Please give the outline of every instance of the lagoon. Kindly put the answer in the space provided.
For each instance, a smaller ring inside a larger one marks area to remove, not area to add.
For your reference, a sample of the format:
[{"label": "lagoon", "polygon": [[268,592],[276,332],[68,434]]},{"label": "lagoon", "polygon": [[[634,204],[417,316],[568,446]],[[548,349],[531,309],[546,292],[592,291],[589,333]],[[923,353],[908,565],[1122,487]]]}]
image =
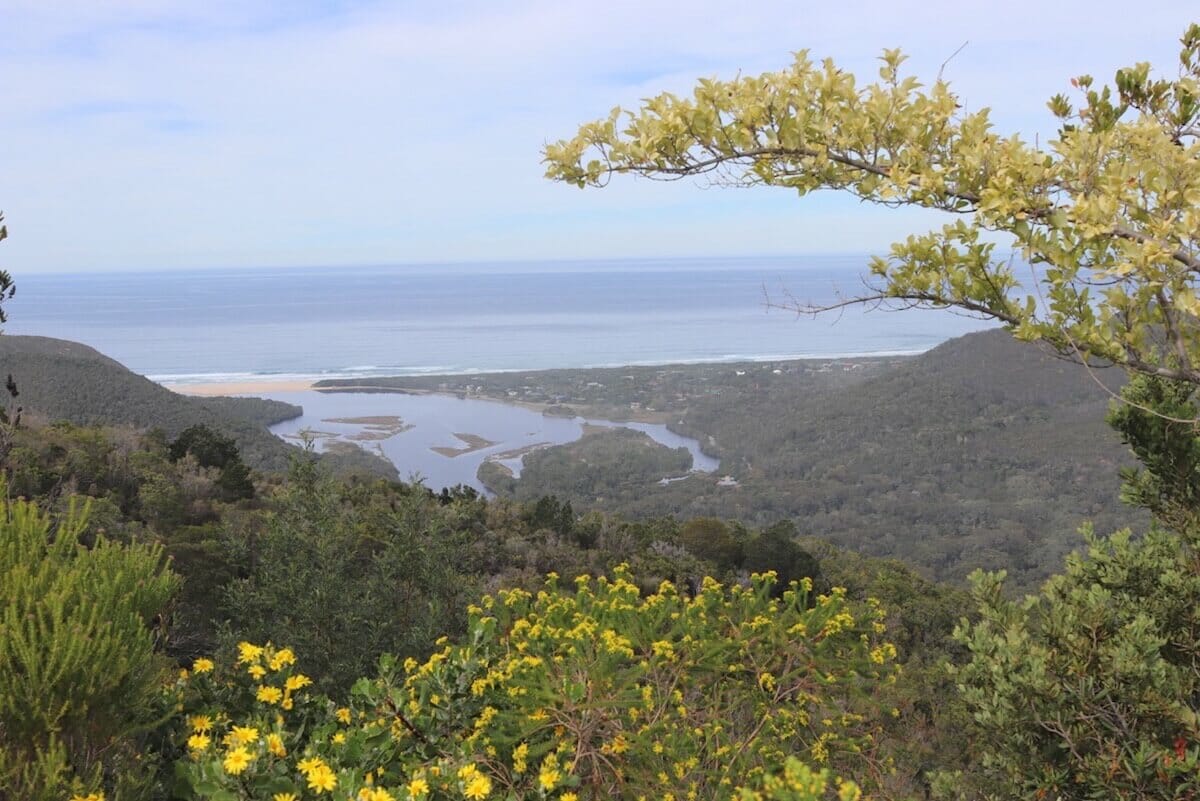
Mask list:
[{"label": "lagoon", "polygon": [[580,439],[587,424],[606,427],[622,426],[640,431],[669,448],[685,447],[692,454],[694,471],[714,472],[719,461],[703,453],[697,441],[672,432],[665,425],[549,416],[527,408],[495,401],[436,394],[378,393],[328,393],[309,390],[254,393],[304,407],[302,416],[271,426],[271,432],[294,441],[305,430],[315,433],[314,447],[320,452],[335,442],[346,442],[377,451],[391,461],[405,480],[420,479],[431,489],[464,484],[486,493],[476,474],[485,459],[495,458],[519,476],[522,456],[514,453],[542,446],[564,444]]}]

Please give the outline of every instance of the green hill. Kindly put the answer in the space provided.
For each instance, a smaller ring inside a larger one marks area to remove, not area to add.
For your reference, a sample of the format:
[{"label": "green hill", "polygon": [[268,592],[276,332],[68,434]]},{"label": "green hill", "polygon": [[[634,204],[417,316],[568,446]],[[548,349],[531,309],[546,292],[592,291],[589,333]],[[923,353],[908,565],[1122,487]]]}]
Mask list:
[{"label": "green hill", "polygon": [[[285,469],[295,448],[267,431],[269,425],[300,415],[300,407],[277,401],[254,398],[202,398],[179,395],[135,373],[86,345],[47,337],[0,335],[0,375],[11,372],[20,393],[18,402],[25,410],[52,420],[66,420],[79,425],[111,425],[161,429],[171,438],[193,424],[203,424],[235,438],[246,464],[265,471]],[[367,452],[328,454],[322,458],[335,470],[367,472],[396,478],[393,466]]]},{"label": "green hill", "polygon": [[[549,449],[530,456],[515,488],[516,497],[529,500],[550,491],[582,508],[595,506],[644,518],[664,514],[703,515],[739,519],[756,526],[791,518],[802,531],[869,554],[901,558],[942,579],[959,580],[975,567],[1006,568],[1019,587],[1030,587],[1060,566],[1063,554],[1080,544],[1075,530],[1087,519],[1103,531],[1140,521],[1142,516],[1119,504],[1117,468],[1133,461],[1103,419],[1110,397],[1096,382],[1117,386],[1121,376],[1112,371],[1089,372],[994,331],[957,338],[919,357],[892,362],[855,381],[831,381],[808,361],[759,366],[731,365],[709,379],[710,391],[677,404],[672,427],[705,441],[740,486],[720,488],[713,477],[697,477],[663,486],[649,482],[619,489],[595,482],[585,464],[571,462],[568,452]],[[832,370],[850,376],[848,363]]]}]

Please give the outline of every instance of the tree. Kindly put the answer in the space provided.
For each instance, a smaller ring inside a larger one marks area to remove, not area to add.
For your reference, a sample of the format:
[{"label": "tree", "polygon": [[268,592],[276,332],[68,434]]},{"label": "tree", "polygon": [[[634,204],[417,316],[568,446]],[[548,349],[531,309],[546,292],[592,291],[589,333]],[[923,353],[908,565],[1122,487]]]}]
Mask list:
[{"label": "tree", "polygon": [[254,497],[254,487],[249,470],[242,461],[236,443],[232,437],[226,437],[202,424],[196,424],[184,430],[175,441],[169,445],[168,451],[172,461],[177,461],[189,454],[195,458],[201,467],[217,469],[221,472],[216,482],[226,500],[248,499]]},{"label": "tree", "polygon": [[[10,274],[7,270],[0,269],[0,305],[4,301],[12,298],[15,293],[15,284]],[[0,212],[0,242],[4,241],[8,235],[7,227],[4,223],[4,217],[2,212]],[[7,321],[7,316],[3,308],[0,308],[0,323]]]},{"label": "tree", "polygon": [[[928,88],[901,73],[902,53],[884,50],[879,82],[863,86],[828,59],[817,66],[802,50],[790,68],[756,77],[699,81],[690,99],[662,93],[632,113],[616,108],[607,118],[582,126],[575,137],[545,147],[546,176],[583,187],[605,185],[613,174],[629,173],[667,180],[706,174],[719,183],[788,187],[803,195],[818,189],[838,189],[886,206],[912,205],[942,210],[957,218],[939,231],[910,237],[870,264],[874,282],[866,293],[838,304],[874,302],[936,308],[953,307],[1000,321],[1020,339],[1044,341],[1069,357],[1114,363],[1136,372],[1200,384],[1200,297],[1200,25],[1192,24],[1182,38],[1177,77],[1152,79],[1148,63],[1117,71],[1114,86],[1097,87],[1089,75],[1071,81],[1081,98],[1078,109],[1061,93],[1047,104],[1060,123],[1059,136],[1042,146],[994,132],[986,109],[967,114],[941,76]],[[1034,273],[1023,280],[1016,260],[1000,258],[994,245],[981,239],[982,230],[1008,233]],[[822,310],[798,303],[798,311]]]},{"label": "tree", "polygon": [[368,485],[355,495],[307,459],[297,460],[267,524],[246,537],[230,536],[227,562],[242,565],[242,574],[225,586],[223,609],[236,635],[261,641],[289,642],[305,655],[305,666],[321,689],[342,689],[369,669],[384,651],[406,657],[424,654],[438,635],[461,630],[462,607],[473,591],[472,584],[452,568],[455,541],[435,497],[418,488],[404,494],[384,484]]},{"label": "tree", "polygon": [[[15,403],[19,394],[16,384],[11,374],[8,374],[5,383],[5,389],[10,399],[8,405],[0,406],[0,463],[5,463],[11,449],[14,430],[19,426],[22,408]],[[0,269],[0,304],[15,295],[15,285],[9,273],[5,270]],[[3,223],[3,213],[0,211],[0,242],[4,241],[8,236],[7,228]],[[7,320],[5,311],[0,306],[0,324]]]},{"label": "tree", "polygon": [[743,546],[725,522],[714,518],[697,517],[682,526],[678,535],[679,543],[696,557],[713,563],[719,571],[733,569],[741,564],[743,557]]},{"label": "tree", "polygon": [[[1110,419],[1143,465],[1125,474],[1124,499],[1152,510],[1161,525],[1141,539],[1124,532],[1106,539],[1088,536],[1086,553],[1070,556],[1065,573],[1050,580],[1040,594],[1015,603],[1001,595],[1003,573],[972,576],[980,620],[962,623],[955,636],[971,655],[955,676],[971,717],[976,766],[969,775],[942,776],[942,791],[962,797],[1027,798],[1193,798],[1200,789],[1200,684],[1200,480],[1195,395],[1200,381],[1200,24],[1185,32],[1175,79],[1152,78],[1147,63],[1117,71],[1113,87],[1098,87],[1089,75],[1071,81],[1082,97],[1078,110],[1061,94],[1048,105],[1060,122],[1059,136],[1043,148],[993,132],[986,110],[966,114],[941,77],[928,89],[901,73],[901,53],[884,51],[879,82],[861,88],[829,60],[817,66],[802,52],[789,70],[730,81],[701,80],[690,99],[661,94],[632,114],[618,110],[544,150],[548,177],[582,186],[605,184],[613,174],[630,173],[661,179],[710,174],[718,182],[789,187],[803,194],[826,187],[846,191],[871,202],[937,208],[958,217],[939,231],[909,238],[870,263],[874,283],[864,295],[837,304],[872,302],[963,310],[1000,321],[1020,339],[1045,342],[1069,358],[1117,364],[1135,375]],[[1000,259],[980,231],[1008,233],[1032,269],[1023,286],[1015,259]]]}]

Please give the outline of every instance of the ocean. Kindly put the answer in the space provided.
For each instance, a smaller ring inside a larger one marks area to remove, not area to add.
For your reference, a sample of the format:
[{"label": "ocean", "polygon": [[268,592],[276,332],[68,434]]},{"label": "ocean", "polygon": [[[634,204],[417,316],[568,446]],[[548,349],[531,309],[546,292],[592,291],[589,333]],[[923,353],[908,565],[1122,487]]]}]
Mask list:
[{"label": "ocean", "polygon": [[188,272],[22,275],[19,265],[8,265],[17,277],[17,296],[8,303],[7,333],[44,335],[83,342],[158,382],[182,383],[475,372],[528,369],[920,353],[945,340],[989,325],[945,311],[893,312],[853,308],[812,319],[767,306],[788,299],[826,303],[861,290],[867,257],[839,255],[768,258],[597,261],[220,270]]}]

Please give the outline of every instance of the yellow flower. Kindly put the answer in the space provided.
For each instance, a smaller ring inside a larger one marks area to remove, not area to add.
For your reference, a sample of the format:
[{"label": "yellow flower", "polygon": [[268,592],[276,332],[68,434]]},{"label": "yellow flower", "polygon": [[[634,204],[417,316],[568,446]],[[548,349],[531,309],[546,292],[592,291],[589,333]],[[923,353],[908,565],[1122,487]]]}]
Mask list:
[{"label": "yellow flower", "polygon": [[189,725],[195,732],[204,733],[209,731],[212,726],[212,721],[210,717],[206,715],[193,715],[188,718]]},{"label": "yellow flower", "polygon": [[207,735],[197,733],[190,736],[187,741],[187,745],[190,750],[197,751],[203,751],[208,747],[211,741]]},{"label": "yellow flower", "polygon": [[336,716],[339,721],[344,724],[349,724],[351,721],[351,712],[347,707],[337,708]]},{"label": "yellow flower", "polygon": [[273,795],[272,797],[272,801],[299,801],[299,797],[295,793],[287,792],[281,792]]},{"label": "yellow flower", "polygon": [[560,801],[577,801],[578,797],[576,793],[572,792],[564,792],[560,797]]},{"label": "yellow flower", "polygon": [[551,765],[543,765],[540,771],[538,779],[539,783],[543,790],[548,791],[552,790],[561,779],[561,774],[555,766]]},{"label": "yellow flower", "polygon": [[279,706],[286,711],[290,711],[294,705],[294,700],[290,697],[285,697]]},{"label": "yellow flower", "polygon": [[266,741],[268,751],[275,756],[281,758],[286,756],[287,752],[281,736],[276,733],[267,734]]},{"label": "yellow flower", "polygon": [[317,757],[312,757],[300,761],[297,766],[298,770],[306,775],[325,765],[324,764],[323,760]]},{"label": "yellow flower", "polygon": [[199,674],[211,672],[214,668],[214,664],[211,659],[203,658],[195,659],[192,669],[194,673]]},{"label": "yellow flower", "polygon": [[458,776],[461,780],[468,781],[478,774],[478,769],[473,763],[469,763],[460,768],[457,773]]},{"label": "yellow flower", "polygon": [[270,660],[270,667],[272,671],[280,671],[284,666],[289,666],[295,663],[296,659],[293,652],[289,648],[285,648],[278,651]]},{"label": "yellow flower", "polygon": [[251,727],[244,727],[234,726],[231,731],[232,738],[240,744],[245,745],[257,741],[259,734],[258,729]]},{"label": "yellow flower", "polygon": [[105,794],[101,791],[96,793],[92,793],[85,796],[77,795],[72,796],[71,801],[105,801]]},{"label": "yellow flower", "polygon": [[517,774],[523,774],[527,768],[526,760],[528,755],[528,747],[527,743],[522,743],[514,749],[512,753],[513,771]]},{"label": "yellow flower", "polygon": [[301,689],[306,686],[311,685],[312,681],[306,676],[302,674],[297,674],[289,677],[285,680],[285,688],[289,691],[293,691]]},{"label": "yellow flower", "polygon": [[406,786],[411,799],[415,799],[425,795],[429,791],[429,786],[427,782],[424,778],[416,777]]},{"label": "yellow flower", "polygon": [[382,788],[378,788],[371,790],[364,788],[360,792],[360,796],[366,801],[395,801],[394,797],[386,790]]},{"label": "yellow flower", "polygon": [[336,744],[344,744],[346,740],[346,735],[342,732],[337,732],[332,738],[332,742]]},{"label": "yellow flower", "polygon": [[238,644],[239,654],[237,662],[239,664],[250,663],[255,661],[260,658],[263,652],[263,648],[244,641]]},{"label": "yellow flower", "polygon": [[258,701],[270,704],[276,704],[282,697],[282,692],[278,687],[268,686],[261,686],[257,688],[256,695]]},{"label": "yellow flower", "polygon": [[307,774],[308,786],[319,793],[326,791],[331,791],[337,786],[337,776],[323,763]]},{"label": "yellow flower", "polygon": [[480,801],[485,798],[490,794],[492,787],[490,779],[486,776],[478,774],[467,784],[463,791],[465,797],[474,801]]},{"label": "yellow flower", "polygon": [[260,665],[254,664],[247,669],[248,674],[257,680],[261,680],[266,673],[266,669]]},{"label": "yellow flower", "polygon": [[224,769],[231,775],[239,775],[246,769],[253,759],[249,752],[243,747],[240,746],[228,752],[223,762]]}]

